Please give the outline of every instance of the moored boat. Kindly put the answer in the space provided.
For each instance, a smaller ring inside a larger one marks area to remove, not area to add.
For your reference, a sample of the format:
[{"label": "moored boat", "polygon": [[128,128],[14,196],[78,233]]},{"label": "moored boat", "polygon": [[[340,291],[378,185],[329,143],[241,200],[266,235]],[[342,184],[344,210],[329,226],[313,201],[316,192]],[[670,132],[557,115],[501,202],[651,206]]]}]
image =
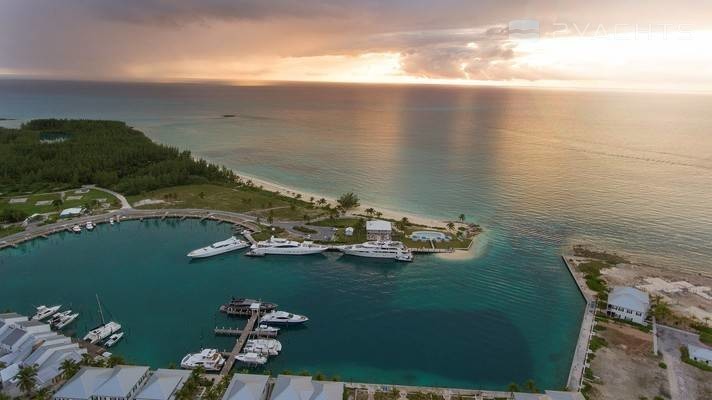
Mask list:
[{"label": "moored boat", "polygon": [[370,241],[365,243],[343,246],[339,248],[344,254],[361,257],[380,258],[393,259],[399,261],[412,261],[413,257],[412,253],[402,242],[394,241]]},{"label": "moored boat", "polygon": [[249,312],[251,307],[255,304],[259,304],[259,308],[261,312],[271,312],[277,308],[277,304],[246,298],[232,298],[231,301],[220,306],[220,311],[229,314],[239,314],[241,315]]},{"label": "moored boat", "polygon": [[300,324],[305,322],[309,320],[306,316],[290,313],[283,311],[274,311],[264,315],[260,320],[260,324],[280,324],[285,325]]},{"label": "moored boat", "polygon": [[108,348],[111,347],[121,340],[124,335],[124,332],[119,332],[112,334],[106,341],[104,346]]},{"label": "moored boat", "polygon": [[88,231],[92,231],[95,227],[95,226],[92,221],[88,221],[85,225],[85,227]]},{"label": "moored boat", "polygon": [[249,246],[248,242],[238,239],[234,236],[228,239],[214,243],[209,246],[194,250],[187,254],[188,257],[193,258],[205,258],[228,252],[245,248]]},{"label": "moored boat", "polygon": [[258,365],[264,365],[267,361],[267,357],[260,355],[260,354],[248,352],[249,353],[243,353],[236,355],[235,359],[243,363],[247,364]]},{"label": "moored boat", "polygon": [[206,349],[201,350],[199,353],[188,353],[181,361],[181,368],[188,369],[194,369],[198,367],[202,367],[207,371],[219,371],[225,362],[224,358],[216,349]]},{"label": "moored boat", "polygon": [[41,306],[36,307],[36,314],[30,319],[40,321],[45,319],[55,314],[61,307],[61,305],[57,305],[48,307],[44,305],[39,305]]},{"label": "moored boat", "polygon": [[95,344],[109,337],[113,334],[121,330],[121,325],[113,321],[109,322],[96,327],[91,330],[84,336],[83,340],[90,343]]},{"label": "moored boat", "polygon": [[299,242],[281,238],[275,238],[273,235],[269,240],[257,242],[250,247],[250,254],[257,256],[269,254],[278,255],[305,255],[322,253],[327,250],[326,246],[315,244],[309,241]]},{"label": "moored boat", "polygon": [[72,232],[77,234],[81,233],[81,229],[80,225],[76,224],[71,228]]}]

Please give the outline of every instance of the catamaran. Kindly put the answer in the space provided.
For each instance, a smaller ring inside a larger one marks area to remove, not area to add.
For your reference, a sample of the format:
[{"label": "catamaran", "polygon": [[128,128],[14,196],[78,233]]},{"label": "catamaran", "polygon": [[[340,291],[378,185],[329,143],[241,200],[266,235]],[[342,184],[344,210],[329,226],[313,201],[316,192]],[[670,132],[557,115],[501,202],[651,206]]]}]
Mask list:
[{"label": "catamaran", "polygon": [[51,316],[57,312],[61,307],[61,305],[57,305],[49,307],[43,305],[39,305],[41,306],[36,307],[36,314],[30,319],[40,321],[45,319]]},{"label": "catamaran", "polygon": [[79,315],[78,313],[72,313],[72,310],[68,310],[56,313],[49,321],[51,327],[53,327],[56,329],[62,329],[74,321]]},{"label": "catamaran", "polygon": [[191,251],[191,252],[186,255],[191,258],[204,258],[228,252],[245,248],[249,246],[248,242],[238,239],[234,236],[228,239],[214,243],[212,245]]},{"label": "catamaran", "polygon": [[121,330],[121,325],[113,321],[106,323],[104,317],[100,302],[97,294],[96,296],[97,302],[102,324],[89,331],[84,337],[83,340],[90,343],[95,344],[107,338],[113,334]]},{"label": "catamaran", "polygon": [[215,349],[202,349],[200,353],[190,353],[183,357],[181,361],[181,367],[185,369],[193,369],[198,367],[202,367],[207,371],[219,371],[225,362],[225,360],[221,354]]},{"label": "catamaran", "polygon": [[283,311],[274,311],[264,315],[260,320],[260,324],[282,324],[286,325],[295,324],[300,324],[309,320],[306,316],[290,313]]},{"label": "catamaran", "polygon": [[116,344],[124,335],[124,332],[113,333],[105,343],[105,347],[109,348]]},{"label": "catamaran", "polygon": [[281,344],[278,340],[274,339],[254,339],[252,340],[248,340],[244,348],[244,352],[248,353],[252,352],[267,356],[274,356],[278,355],[282,348]]},{"label": "catamaran", "polygon": [[413,257],[412,253],[403,243],[396,241],[370,241],[364,243],[339,247],[344,254],[363,257],[380,258],[394,259],[400,261],[412,261]]},{"label": "catamaran", "polygon": [[264,255],[268,254],[281,255],[304,255],[321,253],[327,250],[326,246],[314,244],[314,243],[310,241],[298,242],[272,236],[269,240],[257,242],[250,247],[251,251],[250,252],[251,255]]}]

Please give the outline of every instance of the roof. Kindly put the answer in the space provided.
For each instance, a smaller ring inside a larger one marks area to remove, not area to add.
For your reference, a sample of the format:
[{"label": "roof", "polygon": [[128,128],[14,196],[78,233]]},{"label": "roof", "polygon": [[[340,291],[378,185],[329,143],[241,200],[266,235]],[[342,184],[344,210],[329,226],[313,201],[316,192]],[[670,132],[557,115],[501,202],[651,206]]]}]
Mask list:
[{"label": "roof", "polygon": [[43,326],[48,325],[40,321],[34,320],[27,320],[29,321],[25,321],[17,322],[17,325],[21,326],[24,328],[35,327],[39,326]]},{"label": "roof", "polygon": [[688,345],[688,349],[690,358],[707,360],[712,362],[712,349],[697,346],[693,345]]},{"label": "roof", "polygon": [[112,373],[112,369],[92,367],[83,367],[78,373],[57,391],[54,397],[59,398],[84,399],[89,399],[98,387],[105,383]]},{"label": "roof", "polygon": [[379,220],[372,220],[366,222],[366,227],[367,231],[373,231],[371,230],[380,231],[391,231],[392,227],[391,226],[391,222],[387,221]]},{"label": "roof", "polygon": [[13,312],[9,312],[11,313],[0,313],[0,320],[12,319],[17,318],[21,318],[25,317],[21,315]]},{"label": "roof", "polygon": [[140,391],[136,394],[136,400],[168,400],[175,396],[175,392],[179,390],[190,376],[191,372],[186,370],[164,369],[159,369],[154,372]]},{"label": "roof", "polygon": [[81,214],[84,210],[83,208],[79,207],[76,207],[72,208],[68,208],[63,210],[60,214],[60,216],[70,215]]},{"label": "roof", "polygon": [[268,380],[268,375],[236,374],[235,374],[226,390],[225,394],[223,395],[222,400],[261,400]]},{"label": "roof", "polygon": [[539,394],[529,393],[514,393],[514,400],[545,400],[543,395]]},{"label": "roof", "polygon": [[546,390],[545,392],[547,396],[548,396],[550,400],[586,400],[580,392],[556,391]]},{"label": "roof", "polygon": [[313,384],[315,391],[312,397],[313,400],[342,400],[343,396],[344,384],[341,382],[328,382],[314,381]]},{"label": "roof", "polygon": [[145,366],[128,366],[120,365],[111,369],[111,373],[108,379],[97,388],[94,395],[100,397],[125,397],[130,393],[133,388],[149,370],[149,368]]},{"label": "roof", "polygon": [[11,328],[6,336],[2,340],[1,344],[10,347],[14,345],[22,338],[28,333],[24,330],[19,328]]},{"label": "roof", "polygon": [[310,376],[301,376],[279,375],[276,382],[272,393],[271,400],[310,400],[311,397],[314,391]]},{"label": "roof", "polygon": [[607,303],[612,304],[633,310],[640,311],[648,311],[650,304],[648,294],[635,288],[629,287],[615,287],[609,294]]},{"label": "roof", "polygon": [[67,359],[71,359],[78,363],[82,358],[82,354],[87,353],[86,349],[71,348],[57,351],[39,368],[37,375],[38,385],[41,387],[50,383],[56,377],[62,374],[61,367],[62,362]]}]

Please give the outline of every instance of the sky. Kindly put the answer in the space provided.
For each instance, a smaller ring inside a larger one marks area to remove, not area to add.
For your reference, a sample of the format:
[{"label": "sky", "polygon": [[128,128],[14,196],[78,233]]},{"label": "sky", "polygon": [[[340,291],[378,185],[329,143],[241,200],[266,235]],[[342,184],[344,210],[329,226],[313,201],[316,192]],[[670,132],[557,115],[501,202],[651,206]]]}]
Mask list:
[{"label": "sky", "polygon": [[712,91],[712,3],[708,0],[597,0],[432,0],[352,1],[298,0],[122,0],[0,0],[0,77],[129,81],[218,81],[237,84],[257,83],[267,81],[304,81],[454,84],[675,91]]}]

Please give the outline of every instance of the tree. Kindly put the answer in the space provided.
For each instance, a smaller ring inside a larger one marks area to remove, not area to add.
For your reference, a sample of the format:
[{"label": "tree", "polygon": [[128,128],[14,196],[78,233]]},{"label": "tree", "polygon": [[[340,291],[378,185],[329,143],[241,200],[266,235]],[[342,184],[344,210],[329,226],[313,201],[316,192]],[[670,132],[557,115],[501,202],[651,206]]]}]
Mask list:
[{"label": "tree", "polygon": [[454,230],[455,226],[453,222],[448,222],[446,226],[447,226],[448,230]]},{"label": "tree", "polygon": [[343,194],[337,199],[337,203],[345,210],[347,210],[358,207],[360,205],[358,196],[351,192]]},{"label": "tree", "polygon": [[52,398],[52,394],[51,389],[47,387],[39,389],[32,398],[34,400],[48,400]]},{"label": "tree", "polygon": [[202,191],[198,193],[198,197],[201,199],[204,199],[205,197],[205,192]]},{"label": "tree", "polygon": [[403,231],[405,231],[406,227],[410,224],[410,222],[407,217],[403,217],[398,223],[399,229]]},{"label": "tree", "polygon": [[520,391],[519,385],[517,383],[513,382],[512,382],[508,384],[507,391],[511,393],[518,392]]},{"label": "tree", "polygon": [[115,354],[112,354],[107,361],[107,366],[110,368],[115,367],[113,366],[121,365],[126,363],[123,357],[120,356]]},{"label": "tree", "polygon": [[270,225],[273,223],[274,219],[274,214],[273,210],[269,210],[267,220]]},{"label": "tree", "polygon": [[296,194],[295,194],[294,198],[298,200],[302,198],[302,194],[298,193]]},{"label": "tree", "polygon": [[66,359],[61,362],[60,369],[63,379],[67,380],[72,378],[80,369],[80,365],[75,361],[71,359]]},{"label": "tree", "polygon": [[327,200],[324,198],[320,198],[317,202],[317,204],[322,206],[326,204],[327,204]]},{"label": "tree", "polygon": [[86,353],[82,355],[82,358],[80,364],[84,366],[88,366],[91,365],[92,361],[92,357],[90,354]]},{"label": "tree", "polygon": [[310,223],[309,222],[311,218],[308,214],[304,214],[303,219],[306,223]]},{"label": "tree", "polygon": [[365,211],[367,215],[372,216],[376,213],[375,209],[368,207]]},{"label": "tree", "polygon": [[375,215],[377,218],[381,218],[383,214],[382,212],[377,211],[375,214]]},{"label": "tree", "polygon": [[535,383],[533,379],[530,379],[525,382],[525,384],[526,390],[531,393],[538,393],[539,391],[539,389],[537,388]]},{"label": "tree", "polygon": [[30,366],[25,366],[20,368],[16,378],[18,381],[18,385],[21,391],[25,393],[27,397],[30,397],[36,386],[38,368],[34,365]]},{"label": "tree", "polygon": [[459,216],[459,220],[462,222],[464,222],[466,218],[465,214],[460,214]]}]

